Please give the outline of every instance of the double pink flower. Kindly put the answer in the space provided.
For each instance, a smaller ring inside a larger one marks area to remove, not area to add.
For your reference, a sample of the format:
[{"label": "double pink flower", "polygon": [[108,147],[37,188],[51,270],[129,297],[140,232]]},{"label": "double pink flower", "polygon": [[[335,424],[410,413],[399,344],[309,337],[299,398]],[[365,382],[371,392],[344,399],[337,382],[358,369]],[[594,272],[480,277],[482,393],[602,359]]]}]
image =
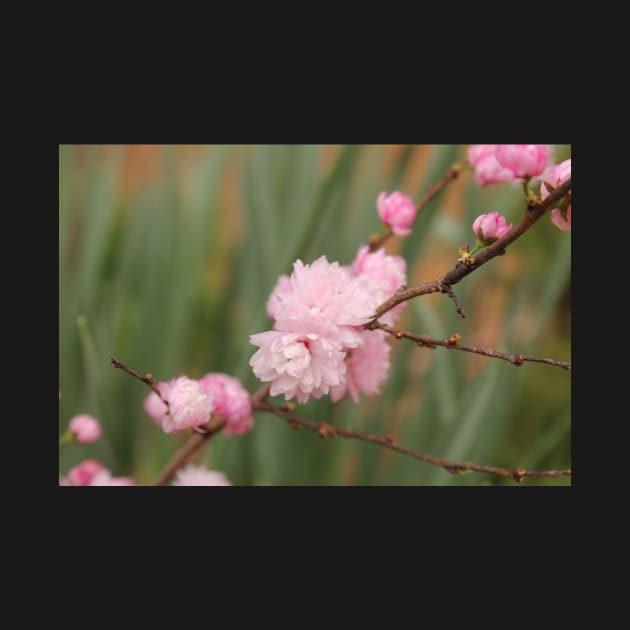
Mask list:
[{"label": "double pink flower", "polygon": [[470,145],[468,149],[468,160],[475,168],[475,177],[479,185],[484,186],[490,184],[512,181],[522,181],[526,178],[540,175],[548,165],[551,159],[551,147],[547,145]]}]

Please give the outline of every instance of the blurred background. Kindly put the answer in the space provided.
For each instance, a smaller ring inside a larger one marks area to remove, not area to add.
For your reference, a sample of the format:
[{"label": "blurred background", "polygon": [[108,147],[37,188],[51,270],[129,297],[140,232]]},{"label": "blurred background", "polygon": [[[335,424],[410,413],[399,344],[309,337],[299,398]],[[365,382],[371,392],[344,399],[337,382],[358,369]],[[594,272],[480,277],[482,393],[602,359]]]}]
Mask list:
[{"label": "blurred background", "polygon": [[[60,475],[87,457],[100,460],[116,475],[133,476],[140,485],[152,480],[187,437],[182,434],[166,435],[142,410],[148,388],[110,365],[112,355],[141,374],[150,373],[159,381],[183,374],[195,379],[211,371],[237,376],[252,393],[261,385],[247,364],[255,349],[248,336],[271,328],[264,305],[280,273],[290,273],[295,258],[310,262],[322,255],[347,265],[380,224],[375,201],[381,191],[401,190],[416,200],[456,162],[466,159],[466,145],[60,145],[59,156],[59,433],[63,433],[73,415],[87,412],[102,421],[103,437],[93,444],[61,446],[59,452]],[[299,415],[373,433],[397,435],[400,444],[441,457],[506,467],[563,468],[571,467],[570,371],[531,362],[518,368],[506,362],[444,349],[420,349],[408,341],[389,339],[393,347],[391,371],[380,396],[331,404],[327,398],[296,407]],[[409,302],[399,324],[406,329],[444,339],[457,331],[465,344],[571,361],[571,237],[553,226],[547,215],[505,253],[455,286],[468,318],[461,320],[447,296],[429,295]],[[233,484],[254,485],[517,485],[513,481],[478,473],[457,475],[367,443],[340,439],[323,441],[310,431],[292,431],[281,418],[258,413],[253,431],[243,437],[216,436],[194,461],[224,472]],[[386,249],[407,259],[409,286],[434,279],[455,265],[459,245],[474,242],[470,224],[478,214],[497,210],[515,224],[523,212],[522,189],[509,183],[479,188],[472,172],[465,172],[420,213],[410,237],[390,239]],[[518,485],[569,485],[570,478],[527,480]],[[556,162],[570,158],[570,145],[556,146]]]}]

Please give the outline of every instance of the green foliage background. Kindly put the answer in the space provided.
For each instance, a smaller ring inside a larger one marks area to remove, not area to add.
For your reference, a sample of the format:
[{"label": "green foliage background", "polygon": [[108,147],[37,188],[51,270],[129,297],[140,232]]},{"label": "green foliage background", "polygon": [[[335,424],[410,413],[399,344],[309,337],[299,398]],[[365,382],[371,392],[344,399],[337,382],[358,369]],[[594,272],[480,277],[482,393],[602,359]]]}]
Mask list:
[{"label": "green foliage background", "polygon": [[[161,381],[183,373],[195,379],[212,370],[236,375],[251,392],[260,386],[247,363],[254,351],[248,335],[271,328],[264,305],[279,274],[289,272],[296,257],[308,263],[323,254],[346,265],[379,225],[375,202],[378,192],[400,189],[417,200],[454,162],[465,159],[466,146],[293,145],[201,147],[181,166],[182,146],[160,146],[158,175],[130,194],[122,194],[127,146],[62,146],[59,151],[59,430],[61,435],[73,414],[90,412],[102,422],[105,436],[95,444],[62,446],[59,453],[60,474],[88,456],[101,460],[117,475],[129,475],[146,484],[156,475],[186,436],[164,434],[141,409],[147,388],[109,365],[110,356]],[[442,457],[510,467],[570,468],[570,372],[530,363],[518,368],[506,363],[439,349],[431,351],[393,340],[392,367],[381,396],[333,405],[326,398],[297,408],[301,415],[375,433],[395,433],[400,443]],[[570,234],[557,230],[546,217],[506,252],[455,287],[469,318],[460,319],[448,298],[430,295],[410,302],[401,323],[408,329],[444,338],[458,331],[466,344],[480,345],[478,334],[490,325],[495,348],[570,360]],[[480,474],[456,475],[368,444],[339,439],[324,442],[308,431],[291,431],[283,420],[258,413],[254,430],[243,438],[217,436],[197,460],[225,473],[235,485],[322,484],[516,485],[511,481]],[[470,171],[460,177],[456,197],[443,192],[420,213],[412,235],[392,245],[408,261],[409,285],[434,278],[454,265],[458,245],[474,241],[469,227],[478,213],[498,210],[514,223],[523,212],[522,189],[508,184],[478,188]],[[569,484],[568,479],[528,480],[524,484]],[[570,146],[558,146],[557,161],[570,157]]]}]

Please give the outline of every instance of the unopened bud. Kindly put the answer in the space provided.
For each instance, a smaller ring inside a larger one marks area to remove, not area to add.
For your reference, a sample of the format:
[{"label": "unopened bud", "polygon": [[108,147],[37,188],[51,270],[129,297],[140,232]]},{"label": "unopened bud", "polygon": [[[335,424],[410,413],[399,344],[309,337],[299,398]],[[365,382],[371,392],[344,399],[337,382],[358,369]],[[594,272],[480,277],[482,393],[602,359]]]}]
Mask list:
[{"label": "unopened bud", "polygon": [[318,435],[322,438],[327,439],[331,439],[336,436],[336,432],[335,428],[326,422],[321,422],[318,428]]}]

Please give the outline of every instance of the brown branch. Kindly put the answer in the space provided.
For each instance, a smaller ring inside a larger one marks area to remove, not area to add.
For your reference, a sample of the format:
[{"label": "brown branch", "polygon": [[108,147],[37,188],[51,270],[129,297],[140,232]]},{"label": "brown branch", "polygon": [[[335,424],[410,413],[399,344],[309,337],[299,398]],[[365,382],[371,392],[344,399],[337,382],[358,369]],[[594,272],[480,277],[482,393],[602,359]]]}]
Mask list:
[{"label": "brown branch", "polygon": [[432,338],[426,335],[412,333],[402,330],[393,328],[383,323],[378,322],[374,327],[383,330],[398,339],[406,338],[416,342],[418,346],[432,348],[436,346],[473,353],[493,358],[501,359],[509,362],[514,365],[519,366],[526,362],[533,362],[542,363],[571,370],[571,363],[563,361],[547,358],[530,356],[521,354],[505,353],[498,352],[494,350],[474,347],[460,344],[460,336],[456,333],[449,338],[444,340]]},{"label": "brown branch", "polygon": [[113,357],[111,357],[110,361],[112,365],[130,375],[149,387],[156,394],[169,409],[169,402],[163,398],[155,383],[152,375],[148,374],[144,377],[134,370],[128,367]]},{"label": "brown branch", "polygon": [[182,466],[199,450],[209,441],[211,437],[222,430],[226,424],[226,420],[221,420],[219,423],[209,428],[207,432],[203,433],[194,432],[189,439],[174,455],[165,467],[150,485],[153,486],[161,486],[173,476],[178,469]]},{"label": "brown branch", "polygon": [[254,406],[254,410],[270,413],[287,420],[291,428],[305,427],[317,432],[321,438],[333,438],[337,436],[369,442],[414,458],[427,463],[441,467],[454,474],[468,471],[483,472],[510,478],[520,483],[526,477],[550,477],[571,476],[571,470],[559,470],[531,471],[520,468],[516,469],[511,469],[482,465],[471,462],[452,461],[440,458],[401,446],[396,441],[392,436],[379,436],[341,428],[336,428],[326,422],[318,422],[298,416],[285,409],[260,400]]},{"label": "brown branch", "polygon": [[555,206],[556,202],[566,195],[571,189],[571,178],[557,188],[546,198],[541,202],[528,205],[526,213],[522,219],[512,230],[476,255],[467,263],[458,262],[456,266],[441,277],[431,282],[425,283],[395,294],[376,309],[372,320],[364,326],[368,329],[375,329],[378,318],[400,303],[422,295],[438,292],[444,293],[450,296],[451,287],[455,284],[490,260],[499,255],[503,255],[507,246],[511,244],[531,228],[533,224],[541,218],[547,210]]},{"label": "brown branch", "polygon": [[[449,182],[457,178],[462,168],[454,164],[447,171],[446,175],[438,182],[428,189],[422,198],[416,205],[416,216]],[[369,252],[374,252],[386,242],[393,234],[392,229],[388,226],[383,234],[379,238],[378,236],[370,238],[369,243]]]}]

